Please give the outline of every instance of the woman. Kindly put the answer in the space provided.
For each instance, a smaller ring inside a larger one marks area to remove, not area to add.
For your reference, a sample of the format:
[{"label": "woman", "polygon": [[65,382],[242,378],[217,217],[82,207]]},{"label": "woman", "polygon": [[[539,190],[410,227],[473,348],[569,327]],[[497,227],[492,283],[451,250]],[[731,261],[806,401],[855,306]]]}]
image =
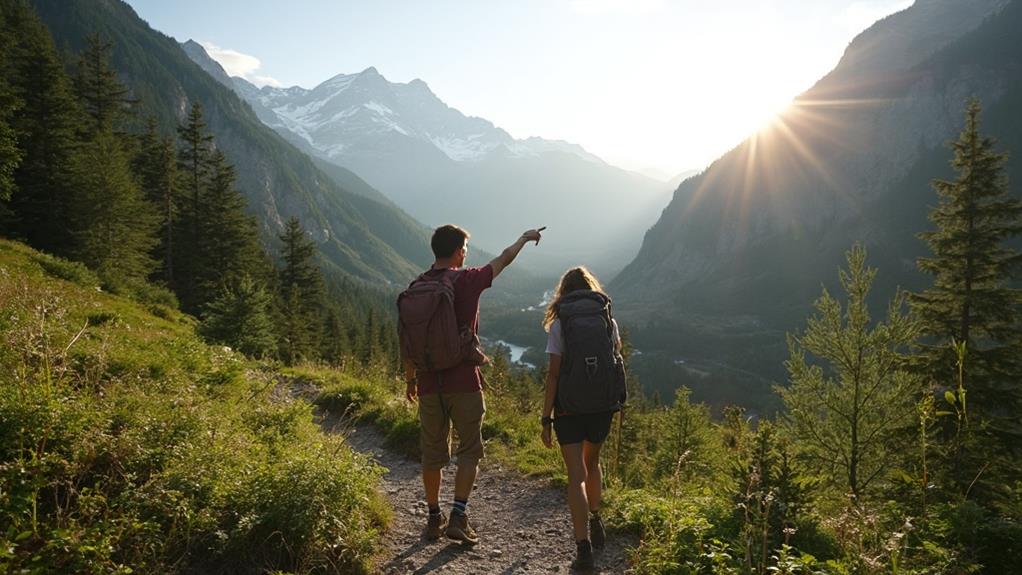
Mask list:
[{"label": "woman", "polygon": [[[600,404],[593,408],[575,408],[575,414],[565,407],[574,400],[566,395],[571,383],[566,373],[571,369],[597,369],[600,355],[608,361],[606,369],[620,369],[623,387],[623,368],[620,364],[621,343],[617,325],[610,315],[610,302],[598,280],[584,266],[567,270],[561,279],[554,300],[548,305],[543,324],[548,333],[547,351],[549,362],[542,422],[542,441],[547,448],[552,447],[551,426],[555,432],[568,473],[567,495],[577,547],[577,556],[573,566],[579,569],[588,569],[594,566],[593,548],[602,548],[605,541],[604,526],[599,514],[602,486],[599,458],[601,446],[609,434],[614,413],[619,410],[623,396],[613,405],[607,405],[605,411],[593,412]],[[567,348],[561,318],[571,321],[572,345],[577,347],[579,339],[588,339],[590,347],[586,358],[564,356]],[[579,310],[578,302],[589,306],[585,313],[574,315],[567,310]],[[580,318],[585,316],[590,326],[606,326],[601,334],[599,327],[583,327]],[[592,349],[601,345],[607,348],[605,354]],[[577,363],[580,358],[587,363]]]}]

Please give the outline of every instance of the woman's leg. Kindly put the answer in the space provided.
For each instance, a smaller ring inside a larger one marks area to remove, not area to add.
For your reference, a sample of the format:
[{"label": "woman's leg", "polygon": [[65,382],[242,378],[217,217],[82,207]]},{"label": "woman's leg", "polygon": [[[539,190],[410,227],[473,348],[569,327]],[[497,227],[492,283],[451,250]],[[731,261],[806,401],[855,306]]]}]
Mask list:
[{"label": "woman's leg", "polygon": [[586,470],[584,483],[588,506],[588,510],[594,512],[599,511],[602,498],[602,472],[599,463],[600,449],[602,444],[595,444],[584,440],[582,451],[583,462]]},{"label": "woman's leg", "polygon": [[586,478],[586,471],[583,456],[583,443],[573,443],[566,445],[561,445],[561,452],[567,468],[568,475],[567,498],[572,518],[575,540],[588,540],[588,515],[589,505],[586,498],[586,489],[584,485]]}]

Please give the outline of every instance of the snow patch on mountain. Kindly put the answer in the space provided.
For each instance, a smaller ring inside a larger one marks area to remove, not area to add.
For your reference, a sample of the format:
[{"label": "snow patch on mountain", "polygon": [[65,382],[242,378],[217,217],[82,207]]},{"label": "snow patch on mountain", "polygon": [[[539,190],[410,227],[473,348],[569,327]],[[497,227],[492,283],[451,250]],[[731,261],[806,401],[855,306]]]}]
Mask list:
[{"label": "snow patch on mountain", "polygon": [[456,161],[465,161],[482,159],[500,144],[492,142],[481,141],[485,134],[474,134],[464,138],[444,136],[428,136],[430,141],[448,157]]},{"label": "snow patch on mountain", "polygon": [[516,157],[536,157],[552,152],[573,154],[588,161],[602,163],[600,159],[576,144],[533,137],[519,141],[485,119],[466,116],[442,102],[421,79],[416,79],[408,83],[390,83],[374,67],[357,74],[338,74],[310,90],[299,86],[280,88],[270,86],[254,89],[235,78],[236,91],[253,106],[257,105],[271,113],[274,118],[265,119],[271,126],[289,130],[305,141],[316,151],[328,158],[339,158],[352,149],[355,143],[373,135],[391,133],[428,143],[456,162],[480,161],[495,153]]}]

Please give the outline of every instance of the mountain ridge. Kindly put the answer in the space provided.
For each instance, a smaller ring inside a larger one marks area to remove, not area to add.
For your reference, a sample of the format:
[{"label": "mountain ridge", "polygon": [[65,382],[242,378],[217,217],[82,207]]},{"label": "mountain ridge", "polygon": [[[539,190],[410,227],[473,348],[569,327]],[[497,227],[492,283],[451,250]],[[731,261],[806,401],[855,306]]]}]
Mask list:
[{"label": "mountain ridge", "polygon": [[[943,146],[962,129],[966,99],[974,95],[985,105],[984,128],[1002,143],[997,149],[1022,150],[1017,119],[1008,111],[1022,100],[1022,54],[1009,35],[1010,23],[1022,23],[1020,1],[985,0],[969,3],[929,0],[885,18],[856,37],[837,66],[804,93],[773,124],[757,132],[711,164],[703,173],[681,182],[659,221],[647,232],[639,254],[611,284],[620,307],[656,329],[639,330],[637,345],[683,348],[704,336],[713,339],[725,358],[736,363],[771,346],[770,359],[755,358],[760,365],[779,365],[785,354],[783,334],[802,325],[821,286],[837,290],[837,272],[846,249],[861,241],[870,251],[870,264],[881,270],[874,292],[878,302],[891,296],[896,286],[917,289],[925,280],[915,269],[915,259],[926,252],[924,244],[914,235],[931,227],[925,216],[937,199],[928,182],[949,175],[950,151]],[[732,342],[753,333],[762,335],[754,354]],[[886,51],[900,52],[912,48],[911,55],[886,59]],[[1019,162],[1011,162],[1008,173],[1017,180]],[[996,63],[988,57],[999,50],[1006,56]],[[688,333],[671,344],[667,334]],[[955,48],[971,37],[971,48]]]},{"label": "mountain ridge", "polygon": [[[338,74],[310,89],[294,86],[286,88],[258,87],[242,78],[231,78],[231,88],[250,104],[257,117],[298,148],[324,161],[348,168],[414,217],[430,226],[456,222],[472,231],[475,244],[495,252],[524,229],[549,224],[550,232],[543,242],[546,248],[533,256],[533,265],[546,274],[559,274],[566,266],[588,264],[607,277],[618,271],[638,250],[642,231],[651,226],[669,198],[662,182],[609,165],[577,144],[534,137],[518,140],[487,120],[462,114],[439,99],[421,78],[405,83],[390,83],[373,66],[355,74]],[[601,221],[601,233],[593,233],[592,221]],[[568,219],[560,214],[576,214]]]}]

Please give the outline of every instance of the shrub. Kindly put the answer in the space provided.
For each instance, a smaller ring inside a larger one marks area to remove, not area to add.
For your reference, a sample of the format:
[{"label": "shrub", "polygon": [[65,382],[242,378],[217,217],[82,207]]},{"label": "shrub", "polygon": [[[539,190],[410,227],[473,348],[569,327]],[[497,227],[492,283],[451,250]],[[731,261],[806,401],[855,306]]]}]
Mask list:
[{"label": "shrub", "polygon": [[47,275],[59,279],[69,281],[83,287],[96,287],[101,283],[97,275],[82,263],[33,251],[31,259],[40,266]]},{"label": "shrub", "polygon": [[256,381],[241,356],[202,344],[187,326],[157,318],[130,301],[51,279],[30,264],[43,256],[25,257],[26,250],[0,242],[0,269],[29,270],[25,273],[0,273],[0,518],[0,572],[99,573],[262,572],[266,571],[362,573],[368,570],[372,550],[387,515],[374,489],[381,469],[365,458],[350,451],[340,437],[324,435],[313,420],[310,405],[277,396],[263,381]]}]

